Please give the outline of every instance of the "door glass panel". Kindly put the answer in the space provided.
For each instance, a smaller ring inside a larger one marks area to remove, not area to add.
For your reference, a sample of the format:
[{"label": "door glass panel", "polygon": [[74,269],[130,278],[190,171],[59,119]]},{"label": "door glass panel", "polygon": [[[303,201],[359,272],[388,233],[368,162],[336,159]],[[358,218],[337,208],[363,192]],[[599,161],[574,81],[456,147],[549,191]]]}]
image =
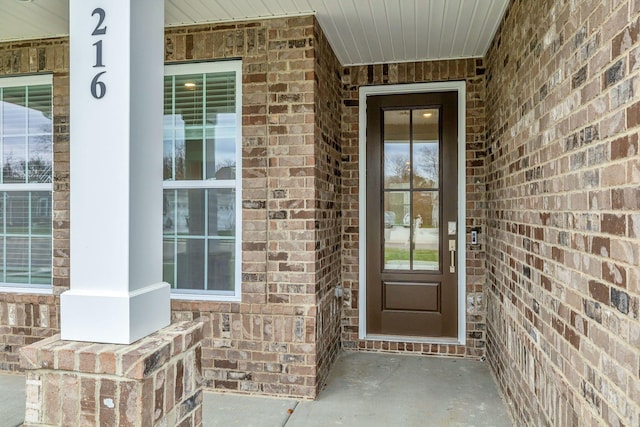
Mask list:
[{"label": "door glass panel", "polygon": [[438,109],[418,109],[412,111],[413,137],[412,151],[413,159],[413,188],[438,188],[439,184],[439,160],[440,154],[439,143],[440,139],[439,130],[439,113]]},{"label": "door glass panel", "polygon": [[413,270],[421,270],[438,271],[440,268],[440,253],[439,212],[438,191],[417,191],[413,193],[413,221],[412,221],[414,245],[413,246]]},{"label": "door glass panel", "polygon": [[410,270],[410,229],[409,224],[405,225],[404,221],[409,218],[410,212],[410,192],[406,191],[386,191],[384,194],[384,269],[391,270]]},{"label": "door glass panel", "polygon": [[439,120],[440,116],[438,108],[421,108],[415,109],[384,111],[384,179],[383,183],[384,201],[384,270],[421,271],[440,271],[440,206],[439,202],[440,172],[440,141]]},{"label": "door glass panel", "polygon": [[410,116],[408,110],[400,110],[396,111],[384,111],[384,189],[408,189],[410,185],[410,172],[411,168],[410,147]]}]

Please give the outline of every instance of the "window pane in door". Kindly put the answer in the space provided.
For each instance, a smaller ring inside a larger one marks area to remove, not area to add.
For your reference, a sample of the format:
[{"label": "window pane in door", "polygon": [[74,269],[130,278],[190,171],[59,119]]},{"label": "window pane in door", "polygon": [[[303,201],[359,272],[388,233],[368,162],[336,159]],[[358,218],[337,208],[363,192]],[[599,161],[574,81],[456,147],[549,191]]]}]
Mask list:
[{"label": "window pane in door", "polygon": [[404,223],[409,220],[410,210],[410,192],[406,191],[387,191],[384,195],[384,269],[391,270],[410,270],[410,228],[408,223]]},{"label": "window pane in door", "polygon": [[417,191],[413,193],[413,217],[412,221],[414,245],[413,246],[413,270],[421,270],[438,271],[440,267],[439,205],[438,195],[438,191]]},{"label": "window pane in door", "polygon": [[384,111],[384,150],[383,154],[384,168],[384,178],[383,183],[385,189],[409,189],[411,167],[410,146],[410,116],[408,110]]},{"label": "window pane in door", "polygon": [[438,188],[439,184],[440,149],[439,144],[440,137],[439,132],[439,111],[436,109],[420,109],[412,111],[413,119],[413,142],[412,146],[413,164],[413,188]]}]

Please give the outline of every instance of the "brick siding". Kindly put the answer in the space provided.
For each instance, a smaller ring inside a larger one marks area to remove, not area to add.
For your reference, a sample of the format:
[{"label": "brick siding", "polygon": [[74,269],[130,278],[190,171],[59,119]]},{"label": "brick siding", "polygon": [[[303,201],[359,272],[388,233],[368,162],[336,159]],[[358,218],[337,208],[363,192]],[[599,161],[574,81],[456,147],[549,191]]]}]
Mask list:
[{"label": "brick siding", "polygon": [[166,59],[169,64],[187,60],[205,60],[241,57],[243,64],[243,222],[242,303],[223,303],[172,301],[174,319],[205,318],[205,339],[203,343],[203,373],[206,386],[222,390],[275,395],[315,397],[317,391],[317,325],[322,318],[317,301],[327,290],[318,288],[318,283],[339,273],[339,265],[329,264],[325,272],[317,267],[324,261],[315,246],[324,244],[332,225],[315,221],[325,213],[318,189],[322,165],[318,160],[323,149],[316,109],[319,101],[316,85],[315,17],[298,17],[294,18],[167,29]]},{"label": "brick siding", "polygon": [[638,220],[640,171],[638,148],[640,77],[640,1],[590,1],[520,0],[512,3],[487,55],[487,113],[489,142],[487,154],[488,224],[488,357],[505,393],[518,425],[529,426],[640,425],[640,331],[639,312],[640,285]]},{"label": "brick siding", "polygon": [[335,293],[336,288],[341,286],[342,202],[342,151],[341,128],[341,109],[342,93],[340,77],[342,68],[317,21],[314,27],[315,49],[315,82],[316,86],[315,109],[316,121],[315,140],[315,169],[316,211],[314,228],[316,228],[316,293],[317,305],[316,352],[318,371],[317,383],[318,389],[322,387],[337,356],[340,346],[340,329],[341,321],[340,302]]}]

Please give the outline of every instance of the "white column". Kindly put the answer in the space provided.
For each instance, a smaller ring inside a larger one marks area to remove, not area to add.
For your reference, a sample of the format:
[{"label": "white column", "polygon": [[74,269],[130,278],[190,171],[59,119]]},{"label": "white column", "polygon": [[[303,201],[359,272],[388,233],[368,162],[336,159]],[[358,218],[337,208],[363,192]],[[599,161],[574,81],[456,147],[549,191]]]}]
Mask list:
[{"label": "white column", "polygon": [[170,324],[170,290],[168,284],[162,282],[162,152],[164,0],[70,0],[70,155],[71,206],[70,231],[71,289],[61,295],[61,338],[68,340],[129,344]]}]

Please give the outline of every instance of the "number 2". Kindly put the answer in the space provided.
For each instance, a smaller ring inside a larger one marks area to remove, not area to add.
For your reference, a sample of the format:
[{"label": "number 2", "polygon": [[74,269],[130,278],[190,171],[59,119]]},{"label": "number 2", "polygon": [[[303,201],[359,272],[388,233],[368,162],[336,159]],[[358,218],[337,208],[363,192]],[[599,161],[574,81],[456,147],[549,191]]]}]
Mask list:
[{"label": "number 2", "polygon": [[106,34],[106,31],[107,27],[105,26],[101,27],[104,23],[105,18],[106,14],[103,8],[97,8],[95,9],[94,9],[91,16],[93,16],[97,14],[99,15],[99,19],[97,24],[93,32],[92,31],[92,35],[102,35]]}]

